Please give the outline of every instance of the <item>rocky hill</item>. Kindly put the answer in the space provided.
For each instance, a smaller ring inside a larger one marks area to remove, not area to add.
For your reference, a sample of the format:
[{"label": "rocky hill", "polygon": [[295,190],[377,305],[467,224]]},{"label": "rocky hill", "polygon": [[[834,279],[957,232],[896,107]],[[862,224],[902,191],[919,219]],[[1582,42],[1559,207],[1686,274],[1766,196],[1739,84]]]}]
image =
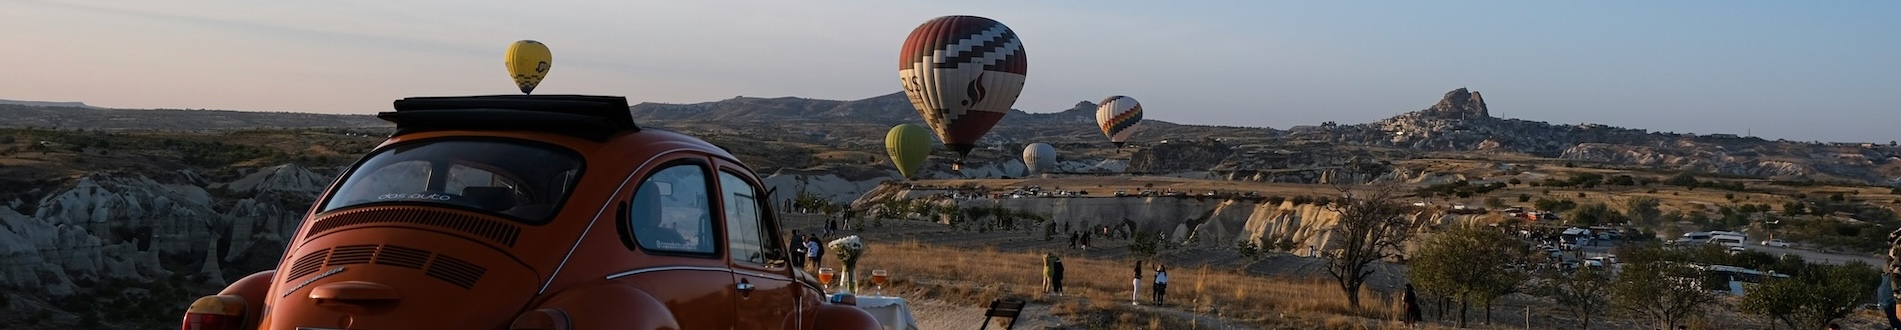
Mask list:
[{"label": "rocky hill", "polygon": [[1563,125],[1535,121],[1491,117],[1481,95],[1462,88],[1448,92],[1438,103],[1426,109],[1401,114],[1378,122],[1353,125],[1298,126],[1289,130],[1288,139],[1296,141],[1319,141],[1416,151],[1440,151],[1519,154],[1568,160],[1587,165],[1699,172],[1788,180],[1831,180],[1888,185],[1901,177],[1901,149],[1891,144],[1774,141],[1726,134],[1700,135],[1649,131],[1593,124]]},{"label": "rocky hill", "polygon": [[111,109],[89,107],[77,102],[63,103],[0,103],[0,127],[29,127],[104,130],[220,131],[268,128],[381,128],[392,127],[386,122],[369,115],[343,115],[279,112],[255,112],[245,111],[160,109],[154,110]]}]

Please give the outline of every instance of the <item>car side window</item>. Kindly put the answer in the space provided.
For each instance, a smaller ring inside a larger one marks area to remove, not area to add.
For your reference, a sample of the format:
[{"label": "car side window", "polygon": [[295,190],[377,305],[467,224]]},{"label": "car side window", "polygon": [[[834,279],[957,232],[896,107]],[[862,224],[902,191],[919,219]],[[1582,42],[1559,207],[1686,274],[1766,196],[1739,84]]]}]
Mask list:
[{"label": "car side window", "polygon": [[723,170],[720,174],[720,183],[724,201],[727,224],[728,242],[733,261],[763,265],[783,264],[783,251],[775,235],[770,235],[770,229],[763,221],[761,204],[762,198],[757,187],[738,176]]},{"label": "car side window", "polygon": [[715,234],[711,218],[712,207],[709,203],[709,191],[704,168],[697,164],[679,164],[657,171],[640,184],[628,209],[631,234],[642,248],[650,251],[702,254],[711,254],[715,252],[714,242]]}]

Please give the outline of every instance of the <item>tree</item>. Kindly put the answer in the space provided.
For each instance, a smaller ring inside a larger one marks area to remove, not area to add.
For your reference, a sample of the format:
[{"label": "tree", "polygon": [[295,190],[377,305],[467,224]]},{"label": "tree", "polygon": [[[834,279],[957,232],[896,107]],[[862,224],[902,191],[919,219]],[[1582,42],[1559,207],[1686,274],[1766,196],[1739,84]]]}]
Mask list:
[{"label": "tree", "polygon": [[1806,203],[1799,200],[1786,202],[1784,205],[1783,214],[1791,217],[1807,213],[1806,208]]},{"label": "tree", "polygon": [[1853,313],[1855,308],[1870,299],[1866,293],[1874,290],[1881,273],[1867,264],[1857,261],[1842,265],[1812,265],[1792,278],[1773,278],[1745,293],[1741,307],[1743,311],[1771,317],[1794,329],[1819,329]]},{"label": "tree", "polygon": [[1600,202],[1594,202],[1575,209],[1565,221],[1569,223],[1578,224],[1587,226],[1606,223],[1619,223],[1627,221],[1623,215],[1613,210],[1608,206]]},{"label": "tree", "polygon": [[1518,259],[1517,253],[1523,250],[1517,241],[1499,231],[1476,227],[1464,227],[1431,237],[1420,246],[1415,255],[1409,262],[1409,280],[1424,291],[1442,294],[1456,299],[1460,302],[1458,327],[1465,327],[1468,306],[1474,302],[1487,303],[1487,322],[1489,323],[1489,302],[1500,296],[1515,291],[1521,280],[1514,271],[1501,271],[1504,266]]},{"label": "tree", "polygon": [[1688,267],[1681,254],[1666,250],[1656,244],[1646,244],[1628,249],[1621,257],[1626,261],[1611,288],[1613,305],[1638,317],[1652,320],[1664,329],[1673,329],[1691,315],[1699,314],[1705,306],[1715,301],[1717,297],[1694,281],[1683,279],[1697,277],[1695,270]]},{"label": "tree", "polygon": [[1132,235],[1132,241],[1128,248],[1130,253],[1140,257],[1147,258],[1155,256],[1158,249],[1158,241],[1161,237],[1153,237],[1149,234],[1138,231],[1130,234]]},{"label": "tree", "polygon": [[1582,328],[1586,329],[1590,328],[1591,316],[1604,312],[1609,306],[1609,295],[1611,288],[1610,275],[1594,267],[1586,267],[1570,274],[1564,274],[1560,272],[1550,272],[1539,289],[1540,293],[1551,297],[1564,310],[1583,320]]},{"label": "tree", "polygon": [[1626,216],[1636,223],[1647,225],[1655,225],[1660,218],[1662,214],[1660,210],[1660,200],[1653,197],[1640,197],[1631,197],[1627,202]]},{"label": "tree", "polygon": [[1339,243],[1324,254],[1326,270],[1336,281],[1352,308],[1360,307],[1359,292],[1364,283],[1376,271],[1368,266],[1373,262],[1396,255],[1400,250],[1401,244],[1414,234],[1415,223],[1412,218],[1407,216],[1403,207],[1397,201],[1399,186],[1394,181],[1366,184],[1367,189],[1357,189],[1347,184],[1336,185],[1342,196],[1336,202],[1325,207],[1330,210],[1336,212],[1339,217],[1331,231],[1331,240]]},{"label": "tree", "polygon": [[1604,182],[1607,184],[1614,185],[1633,186],[1638,185],[1637,180],[1633,176],[1627,175],[1619,175],[1612,177]]},{"label": "tree", "polygon": [[1686,172],[1684,172],[1671,177],[1663,182],[1664,183],[1670,185],[1680,186],[1693,188],[1697,186],[1699,183],[1698,179],[1694,176]]},{"label": "tree", "polygon": [[1576,202],[1568,199],[1552,199],[1540,198],[1534,203],[1534,207],[1540,210],[1555,212],[1563,212],[1568,211],[1577,207]]}]

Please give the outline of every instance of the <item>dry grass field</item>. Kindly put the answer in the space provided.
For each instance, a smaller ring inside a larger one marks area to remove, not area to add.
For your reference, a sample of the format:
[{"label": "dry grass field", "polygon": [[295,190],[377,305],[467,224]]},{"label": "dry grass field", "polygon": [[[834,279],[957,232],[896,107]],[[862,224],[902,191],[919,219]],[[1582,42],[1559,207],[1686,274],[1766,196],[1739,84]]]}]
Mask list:
[{"label": "dry grass field", "polygon": [[1041,255],[1033,252],[1004,252],[997,249],[927,245],[914,241],[891,243],[874,243],[860,266],[865,273],[872,269],[887,269],[895,279],[887,294],[943,301],[958,305],[983,306],[995,299],[1009,297],[1024,299],[1046,306],[1049,314],[1060,318],[1067,327],[1118,329],[1213,329],[1226,327],[1303,329],[1320,328],[1361,329],[1396,328],[1393,300],[1370,293],[1363,308],[1350,308],[1333,283],[1322,279],[1293,280],[1255,276],[1205,267],[1171,269],[1168,301],[1158,307],[1148,303],[1148,287],[1144,284],[1143,305],[1130,305],[1132,265],[1120,261],[1065,257],[1066,288],[1063,296],[1043,294],[1041,275]]}]

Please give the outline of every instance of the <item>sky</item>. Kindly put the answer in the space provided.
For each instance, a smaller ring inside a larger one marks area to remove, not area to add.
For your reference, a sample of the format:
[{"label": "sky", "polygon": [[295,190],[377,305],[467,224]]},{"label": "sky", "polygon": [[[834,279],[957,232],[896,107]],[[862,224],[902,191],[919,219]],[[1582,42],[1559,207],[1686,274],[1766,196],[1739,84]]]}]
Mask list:
[{"label": "sky", "polygon": [[1892,141],[1901,135],[1901,1],[1235,1],[964,1],[929,3],[906,1],[569,1],[419,0],[232,1],[0,0],[1,99],[80,102],[111,108],[173,108],[365,114],[388,110],[391,100],[409,96],[517,93],[501,62],[511,41],[531,38],[550,45],[554,65],[536,93],[623,95],[635,102],[697,103],[743,96],[853,100],[899,92],[896,53],[911,29],[935,16],[980,15],[1005,23],[1020,35],[1029,60],[1028,79],[1015,108],[1035,113],[1054,112],[1111,95],[1129,95],[1143,102],[1147,118],[1179,123],[1285,128],[1324,122],[1364,123],[1431,106],[1447,91],[1463,87],[1482,93],[1494,116],[1568,124],[1593,123],[1680,133],[1724,133],[1801,141]]}]

